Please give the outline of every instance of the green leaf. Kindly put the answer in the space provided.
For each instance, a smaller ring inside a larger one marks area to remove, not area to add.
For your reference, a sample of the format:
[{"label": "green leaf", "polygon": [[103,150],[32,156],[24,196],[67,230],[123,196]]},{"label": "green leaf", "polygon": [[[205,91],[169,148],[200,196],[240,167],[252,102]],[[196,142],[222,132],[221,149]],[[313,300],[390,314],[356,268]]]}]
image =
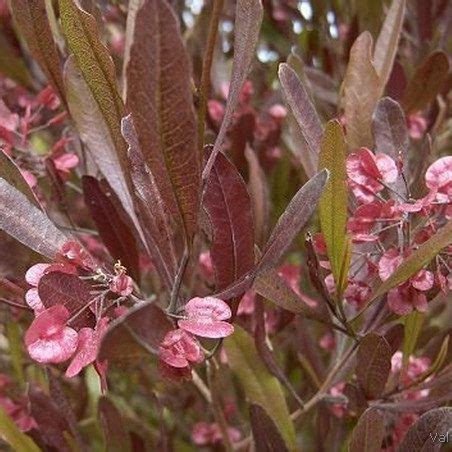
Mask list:
[{"label": "green leaf", "polygon": [[16,322],[8,322],[6,325],[6,330],[8,342],[8,346],[12,367],[14,371],[18,384],[23,388],[25,385],[25,381],[23,369],[23,363],[22,340],[22,335],[19,324]]},{"label": "green leaf", "polygon": [[11,446],[15,451],[26,452],[40,452],[40,448],[36,445],[32,439],[20,431],[13,421],[6,413],[0,405],[0,438]]},{"label": "green leaf", "polygon": [[319,163],[319,169],[327,168],[330,172],[330,179],[326,185],[319,203],[319,214],[321,230],[326,242],[328,255],[331,265],[332,272],[336,283],[338,301],[345,289],[343,275],[348,275],[348,265],[344,262],[346,243],[347,208],[348,198],[346,167],[346,146],[342,126],[336,119],[328,122],[322,140]]},{"label": "green leaf", "polygon": [[404,322],[404,338],[402,352],[403,350],[403,365],[404,369],[407,366],[409,358],[413,353],[415,349],[418,338],[422,328],[423,323],[426,315],[418,311],[414,311],[406,316]]},{"label": "green leaf", "polygon": [[236,325],[234,334],[226,339],[224,343],[228,358],[229,363],[233,372],[238,378],[244,389],[249,402],[261,406],[272,420],[278,429],[286,444],[288,449],[292,451],[296,450],[296,441],[294,428],[284,396],[283,391],[277,379],[268,372],[265,365],[261,360],[255,348],[253,339],[242,329]]},{"label": "green leaf", "polygon": [[360,416],[358,423],[353,431],[350,443],[348,448],[349,452],[380,452],[385,433],[384,417],[382,412],[374,408],[369,408]]},{"label": "green leaf", "polygon": [[397,51],[400,36],[402,28],[405,10],[405,0],[393,0],[387,14],[379,35],[375,45],[373,60],[376,71],[380,79],[380,96],[384,91],[385,86],[390,76]]},{"label": "green leaf", "polygon": [[11,10],[13,18],[29,50],[40,66],[50,83],[64,102],[65,94],[60,59],[53,37],[47,14],[45,0],[15,0],[11,2]]}]

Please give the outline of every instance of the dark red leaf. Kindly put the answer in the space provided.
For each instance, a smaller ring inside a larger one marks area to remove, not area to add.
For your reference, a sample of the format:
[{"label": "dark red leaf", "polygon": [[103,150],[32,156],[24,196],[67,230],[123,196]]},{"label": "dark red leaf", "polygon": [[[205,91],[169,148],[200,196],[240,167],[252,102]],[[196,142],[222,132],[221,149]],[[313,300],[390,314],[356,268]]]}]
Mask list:
[{"label": "dark red leaf", "polygon": [[358,423],[352,434],[349,450],[351,452],[380,452],[385,432],[383,413],[376,409],[370,408],[365,411],[359,419]]}]

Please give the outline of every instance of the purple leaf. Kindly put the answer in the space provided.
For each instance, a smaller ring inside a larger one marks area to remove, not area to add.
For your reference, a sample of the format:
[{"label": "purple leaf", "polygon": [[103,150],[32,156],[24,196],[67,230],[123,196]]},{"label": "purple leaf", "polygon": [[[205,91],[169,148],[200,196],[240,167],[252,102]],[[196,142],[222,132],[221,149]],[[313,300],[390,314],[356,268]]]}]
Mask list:
[{"label": "purple leaf", "polygon": [[123,220],[125,213],[118,210],[122,207],[116,203],[113,194],[108,186],[101,187],[101,182],[93,177],[88,176],[84,176],[82,182],[85,202],[89,209],[92,217],[95,222],[100,235],[104,243],[115,261],[119,259],[123,265],[127,268],[129,273],[135,280],[139,281],[139,259],[137,245],[135,238],[128,224]]},{"label": "purple leaf", "polygon": [[179,214],[182,220],[183,227],[189,243],[197,227],[197,218],[200,193],[200,159],[198,149],[197,129],[191,91],[191,72],[188,56],[184,47],[177,17],[168,3],[164,0],[145,0],[135,16],[133,33],[133,37],[126,74],[127,78],[127,107],[132,113],[144,159],[150,170],[154,175],[166,209],[172,214]]},{"label": "purple leaf", "polygon": [[[75,275],[59,272],[52,272],[43,276],[40,280],[38,287],[39,297],[46,308],[60,304],[66,307],[72,316],[78,313],[82,308],[86,307],[93,298],[91,294],[89,285]],[[95,317],[89,307],[82,311],[69,325],[77,329],[84,327],[93,327],[95,323]]]},{"label": "purple leaf", "polygon": [[237,280],[250,270],[254,263],[254,229],[250,198],[245,183],[235,167],[223,154],[219,154],[215,161],[207,183],[203,203],[212,227],[213,242],[211,249],[212,262],[215,270],[217,288],[222,289]]},{"label": "purple leaf", "polygon": [[384,417],[382,412],[373,408],[369,408],[360,417],[357,425],[353,431],[350,443],[349,450],[351,452],[380,452],[385,433]]},{"label": "purple leaf", "polygon": [[314,106],[296,72],[288,64],[282,63],[279,68],[278,74],[287,103],[290,107],[299,127],[303,137],[306,141],[308,150],[307,161],[304,166],[309,176],[313,175],[318,166],[318,159],[323,131],[322,125]]},{"label": "purple leaf", "polygon": [[236,4],[236,11],[234,31],[234,54],[232,71],[225,113],[223,119],[219,132],[215,141],[213,150],[207,162],[202,175],[203,180],[207,180],[211,171],[218,154],[222,149],[228,128],[231,124],[234,112],[237,106],[240,92],[247,76],[257,42],[263,15],[263,8],[260,0],[238,0]]}]

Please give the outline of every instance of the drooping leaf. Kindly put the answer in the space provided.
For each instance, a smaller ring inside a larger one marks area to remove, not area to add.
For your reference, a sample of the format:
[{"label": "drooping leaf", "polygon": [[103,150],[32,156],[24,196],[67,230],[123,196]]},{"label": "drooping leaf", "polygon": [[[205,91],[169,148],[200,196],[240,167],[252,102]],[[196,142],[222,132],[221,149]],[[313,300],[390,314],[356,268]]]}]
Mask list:
[{"label": "drooping leaf", "polygon": [[331,265],[332,272],[336,283],[338,299],[340,299],[345,288],[341,284],[342,274],[348,274],[348,267],[342,271],[342,265],[345,254],[347,214],[348,194],[346,164],[346,146],[342,126],[338,121],[334,120],[327,123],[322,141],[319,163],[319,169],[326,168],[330,171],[329,181],[326,185],[319,203],[319,214],[321,230],[326,242],[328,255]]},{"label": "drooping leaf", "polygon": [[5,180],[9,185],[20,192],[27,197],[28,201],[38,208],[42,209],[39,202],[36,197],[34,193],[30,187],[27,183],[19,169],[12,159],[5,153],[0,149],[0,178]]},{"label": "drooping leaf", "polygon": [[[409,139],[405,116],[401,107],[397,102],[388,97],[379,100],[373,114],[372,123],[372,128],[377,152],[385,153],[397,161],[400,160],[403,164],[403,170],[406,175],[408,172],[408,161],[407,156],[409,144]],[[402,175],[399,175],[395,183],[390,185],[395,192],[399,193],[406,199],[407,195],[406,188]],[[391,197],[397,195],[391,191]]]},{"label": "drooping leaf", "polygon": [[399,447],[397,452],[433,452],[441,450],[446,445],[452,429],[452,408],[448,407],[442,408],[435,408],[423,414],[409,429]]},{"label": "drooping leaf", "polygon": [[176,15],[165,0],[145,0],[135,16],[133,43],[130,48],[130,54],[127,70],[127,106],[132,113],[134,122],[144,159],[155,178],[166,208],[173,214],[179,212],[188,241],[190,243],[197,226],[197,217],[200,194],[200,163],[196,122],[190,87],[190,69],[188,56],[183,44]]},{"label": "drooping leaf", "polygon": [[375,45],[373,61],[376,72],[380,80],[380,96],[383,92],[386,84],[390,76],[397,51],[403,23],[405,11],[405,0],[393,0],[389,9]]},{"label": "drooping leaf", "polygon": [[279,68],[278,74],[287,104],[289,105],[307,145],[308,151],[307,155],[310,161],[309,167],[315,171],[318,166],[318,159],[323,131],[321,123],[315,108],[295,70],[291,68],[288,64],[282,63]]},{"label": "drooping leaf", "polygon": [[59,451],[64,452],[71,452],[71,448],[66,438],[70,435],[71,429],[67,421],[60,408],[43,390],[33,384],[29,390],[30,409],[31,413],[37,424],[41,435],[46,444]]},{"label": "drooping leaf", "polygon": [[351,151],[362,146],[371,147],[373,143],[371,131],[371,124],[372,114],[379,96],[379,85],[380,81],[376,71],[372,63],[372,37],[369,32],[363,32],[355,41],[350,51],[349,61],[342,88],[343,93],[342,104],[344,109],[345,115],[347,135],[347,141]]},{"label": "drooping leaf", "polygon": [[349,447],[349,452],[380,452],[385,433],[384,418],[383,413],[377,409],[373,408],[369,408],[360,417],[357,425],[353,431]]},{"label": "drooping leaf", "polygon": [[449,69],[449,63],[447,55],[443,52],[438,50],[430,54],[422,64],[417,69],[409,81],[404,93],[402,104],[404,110],[407,114],[422,110],[428,106],[436,97],[447,77]]},{"label": "drooping leaf", "polygon": [[107,396],[102,396],[98,402],[98,415],[104,434],[104,439],[107,450],[114,452],[128,452],[132,450],[132,447],[130,437],[125,427],[125,422],[120,412],[113,402]]},{"label": "drooping leaf", "polygon": [[365,393],[368,398],[376,398],[381,395],[384,390],[391,368],[391,350],[385,338],[374,333],[370,333],[363,338],[359,346],[357,356],[357,363],[356,372],[358,380]]},{"label": "drooping leaf", "polygon": [[449,245],[452,241],[452,220],[449,220],[446,224],[409,256],[401,264],[388,279],[378,286],[371,296],[368,304],[372,302],[396,286],[407,280],[431,261],[441,250]]},{"label": "drooping leaf", "polygon": [[224,343],[228,358],[229,364],[243,387],[248,400],[252,404],[256,404],[262,407],[274,423],[283,439],[288,450],[296,450],[296,444],[294,427],[289,415],[289,413],[282,389],[275,377],[269,374],[257,353],[252,339],[244,330],[235,325],[235,333],[226,339]]},{"label": "drooping leaf", "polygon": [[[90,286],[76,275],[59,272],[51,272],[41,277],[38,287],[39,297],[46,308],[59,304],[64,305],[68,310],[72,316],[78,313],[82,308],[86,307],[93,298],[90,292]],[[95,318],[93,313],[89,308],[85,308],[71,323],[72,326],[78,329],[86,326],[93,327],[95,323]]]},{"label": "drooping leaf", "polygon": [[166,333],[173,328],[172,324],[164,312],[154,302],[143,302],[132,308],[124,315],[111,323],[101,343],[98,355],[100,361],[108,360],[109,363],[125,364],[137,362],[144,358],[148,359],[150,354],[156,354],[159,346]]},{"label": "drooping leaf", "polygon": [[115,150],[115,139],[101,108],[96,100],[77,65],[75,57],[69,57],[65,66],[64,76],[67,89],[67,99],[71,115],[74,120],[80,136],[90,155],[120,200],[124,208],[131,218],[136,223],[132,199],[128,188],[128,184],[122,170],[121,163],[121,158]]},{"label": "drooping leaf", "polygon": [[14,450],[26,452],[40,452],[41,449],[35,444],[33,440],[19,429],[11,418],[5,411],[1,405],[0,408],[0,439],[10,445]]},{"label": "drooping leaf", "polygon": [[232,121],[234,112],[237,106],[240,92],[247,76],[257,43],[258,37],[263,15],[263,8],[260,0],[238,0],[236,4],[236,8],[234,32],[234,54],[233,63],[226,108],[220,130],[215,141],[213,150],[206,164],[202,174],[203,181],[207,179],[217,156],[222,150],[227,131]]},{"label": "drooping leaf", "polygon": [[130,172],[137,206],[140,214],[139,219],[147,245],[148,251],[152,258],[157,270],[169,289],[171,289],[177,267],[177,259],[173,235],[170,225],[170,215],[164,204],[161,193],[158,187],[154,176],[145,163],[131,116],[130,115],[122,120],[122,133],[128,144],[128,153],[130,164]]},{"label": "drooping leaf", "polygon": [[416,346],[425,318],[425,314],[415,310],[404,318],[404,338],[402,352],[403,350],[403,366],[404,368],[408,365],[409,359],[415,350]]},{"label": "drooping leaf", "polygon": [[0,228],[20,242],[42,255],[52,259],[66,241],[66,237],[51,221],[44,212],[39,209],[23,194],[11,185],[4,179],[0,177]]},{"label": "drooping leaf", "polygon": [[212,261],[215,271],[217,288],[222,289],[240,278],[252,268],[254,263],[254,229],[251,202],[246,185],[237,169],[227,158],[224,154],[220,153],[216,159],[206,184],[206,188],[203,203],[211,224],[213,237],[211,251]]},{"label": "drooping leaf", "polygon": [[270,214],[270,195],[265,174],[260,164],[256,154],[249,146],[245,150],[245,156],[248,162],[249,172],[249,180],[248,187],[251,197],[253,212],[253,216],[255,227],[255,240],[258,245],[264,241],[266,237]]},{"label": "drooping leaf", "polygon": [[121,217],[119,210],[120,207],[115,206],[109,187],[102,187],[100,182],[92,176],[84,176],[82,182],[85,202],[89,209],[91,216],[95,222],[100,235],[106,247],[115,261],[119,259],[134,279],[139,281],[139,260],[137,244],[135,238],[128,225]]},{"label": "drooping leaf", "polygon": [[261,406],[257,404],[250,404],[250,420],[253,437],[256,450],[264,452],[282,452],[289,451],[279,431],[274,422],[271,418]]},{"label": "drooping leaf", "polygon": [[60,99],[65,100],[65,92],[59,55],[54,41],[47,14],[45,0],[15,0],[10,3],[13,18],[32,55],[36,60]]},{"label": "drooping leaf", "polygon": [[314,211],[321,196],[329,177],[329,170],[322,170],[313,177],[302,187],[298,191],[294,196],[279,219],[262,253],[262,256],[257,266],[259,272],[275,267],[288,249],[296,236],[307,222]]}]

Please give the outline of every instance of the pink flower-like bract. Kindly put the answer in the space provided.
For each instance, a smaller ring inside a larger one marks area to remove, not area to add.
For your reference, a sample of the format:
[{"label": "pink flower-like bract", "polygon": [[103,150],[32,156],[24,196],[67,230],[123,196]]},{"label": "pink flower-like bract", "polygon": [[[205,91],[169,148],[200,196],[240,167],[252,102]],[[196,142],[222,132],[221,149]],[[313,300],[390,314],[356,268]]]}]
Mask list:
[{"label": "pink flower-like bract", "polygon": [[222,300],[212,297],[201,298],[197,297],[190,300],[185,307],[187,318],[178,322],[180,328],[193,334],[201,337],[214,338],[222,338],[233,334],[234,328],[230,323],[226,322],[232,315],[230,307]]},{"label": "pink flower-like bract", "polygon": [[192,363],[198,363],[202,361],[204,355],[198,342],[187,332],[181,329],[177,329],[167,333],[160,345],[159,350],[159,356],[160,360],[172,367],[179,368],[186,368]]},{"label": "pink flower-like bract", "polygon": [[68,360],[76,350],[78,342],[78,335],[76,331],[66,325],[70,315],[68,309],[62,305],[55,305],[45,310],[37,316],[30,326],[25,335],[25,342],[29,354],[31,358],[40,363],[59,363]]},{"label": "pink flower-like bract", "polygon": [[130,295],[133,291],[134,287],[133,286],[133,282],[132,278],[125,274],[121,273],[113,277],[109,287],[111,291],[122,296],[126,296]]}]

